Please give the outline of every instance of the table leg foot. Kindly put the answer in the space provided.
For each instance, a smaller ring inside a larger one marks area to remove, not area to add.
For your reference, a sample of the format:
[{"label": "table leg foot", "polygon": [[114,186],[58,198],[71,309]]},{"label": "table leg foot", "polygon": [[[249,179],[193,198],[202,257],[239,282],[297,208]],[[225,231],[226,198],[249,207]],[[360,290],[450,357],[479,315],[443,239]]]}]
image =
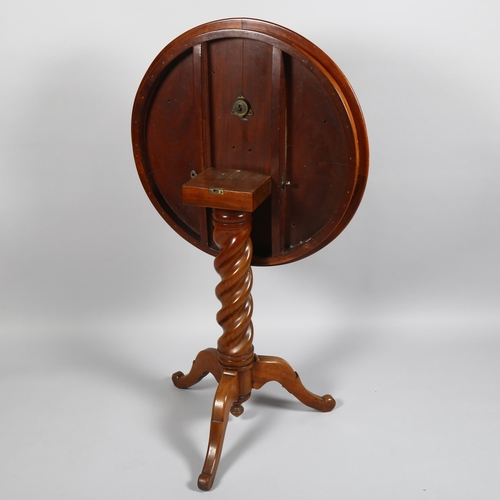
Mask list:
[{"label": "table leg foot", "polygon": [[253,388],[258,389],[268,382],[273,381],[277,381],[287,390],[305,405],[317,410],[324,412],[328,412],[334,409],[336,403],[331,395],[319,396],[308,391],[302,383],[299,376],[287,362],[282,358],[271,356],[256,356],[252,372],[253,378]]}]

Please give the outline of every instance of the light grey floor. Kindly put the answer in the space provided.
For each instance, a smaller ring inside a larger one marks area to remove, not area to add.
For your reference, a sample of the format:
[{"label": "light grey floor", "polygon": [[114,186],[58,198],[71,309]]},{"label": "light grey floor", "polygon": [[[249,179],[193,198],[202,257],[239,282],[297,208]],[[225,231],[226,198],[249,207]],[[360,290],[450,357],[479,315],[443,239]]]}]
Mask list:
[{"label": "light grey floor", "polygon": [[[339,324],[311,334],[312,343],[292,330],[293,344],[261,335],[264,344],[271,352],[258,351],[287,358],[310,390],[323,394],[330,391],[339,404],[331,414],[320,414],[301,405],[276,383],[255,391],[240,419],[231,418],[217,478],[210,496],[224,498],[273,498],[406,499],[467,500],[494,499],[500,490],[498,463],[500,451],[498,382],[500,378],[499,341],[491,329],[462,325],[442,324],[413,340],[410,326],[380,324],[375,328],[360,324],[356,327]],[[0,419],[0,498],[11,500],[164,499],[194,498],[203,493],[197,491],[196,480],[204,460],[215,381],[209,377],[187,392],[174,388],[169,379],[172,371],[189,369],[193,354],[207,346],[205,337],[172,324],[141,328],[132,325],[77,331],[38,332],[14,331],[0,338]],[[172,346],[172,330],[182,339]]]}]

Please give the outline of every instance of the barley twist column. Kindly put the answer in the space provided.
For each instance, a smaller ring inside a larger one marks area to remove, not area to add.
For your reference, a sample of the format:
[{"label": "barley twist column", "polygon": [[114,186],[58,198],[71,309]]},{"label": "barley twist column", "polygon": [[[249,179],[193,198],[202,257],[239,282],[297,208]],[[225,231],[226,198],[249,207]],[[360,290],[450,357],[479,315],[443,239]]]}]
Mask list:
[{"label": "barley twist column", "polygon": [[252,386],[252,380],[251,371],[254,359],[253,348],[253,327],[251,319],[253,308],[251,292],[253,278],[250,264],[252,259],[251,224],[251,213],[217,209],[213,209],[213,237],[221,252],[215,258],[214,267],[222,279],[216,288],[216,295],[223,306],[217,314],[217,321],[224,331],[218,342],[218,354],[220,363],[224,368],[237,371],[239,380],[239,399],[231,408],[231,413],[236,416],[240,416],[244,408],[240,405],[250,397]]}]

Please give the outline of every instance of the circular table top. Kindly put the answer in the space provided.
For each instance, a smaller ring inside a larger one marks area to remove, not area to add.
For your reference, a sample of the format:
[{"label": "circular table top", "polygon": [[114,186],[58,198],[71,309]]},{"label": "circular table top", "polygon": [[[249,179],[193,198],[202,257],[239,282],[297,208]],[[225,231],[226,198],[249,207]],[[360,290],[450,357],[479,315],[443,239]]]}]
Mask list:
[{"label": "circular table top", "polygon": [[363,116],[355,95],[343,73],[323,51],[301,36],[283,27],[264,21],[237,18],[211,22],[184,33],[164,48],[149,67],[138,89],[132,113],[132,136],[134,156],[141,181],[152,203],[169,225],[186,240],[209,254],[216,255],[218,250],[212,238],[210,209],[186,205],[182,201],[182,185],[207,168],[248,170],[269,175],[272,181],[271,195],[253,214],[253,265],[273,265],[287,263],[309,256],[335,239],[351,220],[362,198],[368,174],[368,140]]}]

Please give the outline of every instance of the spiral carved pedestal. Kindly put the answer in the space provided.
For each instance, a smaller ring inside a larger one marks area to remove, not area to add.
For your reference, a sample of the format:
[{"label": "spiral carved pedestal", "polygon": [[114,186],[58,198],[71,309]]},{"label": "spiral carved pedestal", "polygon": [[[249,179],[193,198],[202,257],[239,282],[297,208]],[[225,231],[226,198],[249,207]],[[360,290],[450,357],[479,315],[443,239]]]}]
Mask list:
[{"label": "spiral carved pedestal", "polygon": [[238,371],[239,389],[238,400],[232,404],[231,413],[238,417],[243,411],[241,404],[250,397],[252,386],[251,370],[254,357],[253,350],[253,325],[251,320],[253,308],[253,303],[251,293],[253,279],[251,266],[252,252],[252,243],[250,238],[251,228],[251,213],[213,209],[213,223],[214,227],[213,236],[215,242],[221,250],[215,259],[214,266],[222,281],[216,286],[216,295],[223,306],[217,314],[217,321],[223,329],[223,334],[218,341],[218,356],[219,362],[225,369]]},{"label": "spiral carved pedestal", "polygon": [[[252,243],[251,238],[252,212],[215,207],[212,211],[213,239],[221,251],[215,258],[214,267],[222,279],[215,289],[222,306],[217,315],[217,321],[224,331],[217,343],[217,349],[209,348],[200,352],[194,361],[189,373],[176,372],[172,378],[176,387],[185,389],[197,383],[210,372],[219,383],[214,399],[206,459],[197,483],[200,489],[209,490],[213,483],[221,455],[224,437],[230,413],[236,417],[243,413],[242,403],[249,399],[252,389],[258,389],[268,382],[277,381],[303,404],[323,412],[332,411],[336,402],[330,395],[318,396],[308,391],[303,385],[298,375],[284,359],[271,356],[258,356],[254,354],[252,317],[253,303],[251,294],[252,282]],[[206,194],[205,176],[200,175],[196,182],[186,184],[190,202],[204,206],[240,203],[251,210],[255,208],[254,204],[248,204],[228,196],[224,202],[210,200]],[[239,195],[251,189],[243,182],[241,188],[235,192]],[[190,190],[194,184],[200,195],[199,200]]]}]

